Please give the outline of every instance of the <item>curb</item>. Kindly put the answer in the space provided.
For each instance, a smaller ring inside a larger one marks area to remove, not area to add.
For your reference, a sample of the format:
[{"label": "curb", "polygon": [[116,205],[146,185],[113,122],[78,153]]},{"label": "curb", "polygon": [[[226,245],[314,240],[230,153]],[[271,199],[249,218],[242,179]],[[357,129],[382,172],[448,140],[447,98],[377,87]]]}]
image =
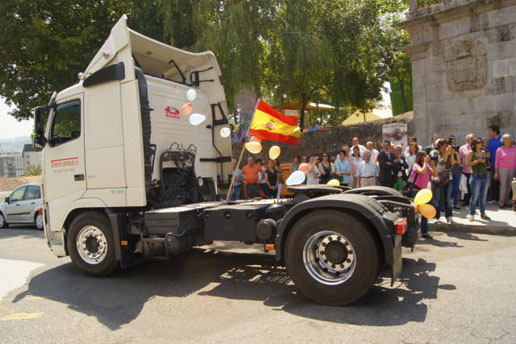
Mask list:
[{"label": "curb", "polygon": [[464,232],[469,233],[488,234],[495,235],[516,236],[516,227],[508,226],[500,226],[478,225],[471,225],[455,223],[456,224],[433,224],[429,224],[429,231],[446,232]]}]

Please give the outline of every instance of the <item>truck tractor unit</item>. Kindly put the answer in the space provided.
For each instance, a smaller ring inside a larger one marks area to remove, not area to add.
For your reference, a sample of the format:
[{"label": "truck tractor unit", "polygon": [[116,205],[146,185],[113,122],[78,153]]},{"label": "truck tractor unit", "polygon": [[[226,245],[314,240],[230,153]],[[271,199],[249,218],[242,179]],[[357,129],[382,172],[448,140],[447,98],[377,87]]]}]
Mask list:
[{"label": "truck tractor unit", "polygon": [[402,246],[413,248],[419,236],[419,218],[412,201],[393,189],[381,187],[371,187],[355,189],[323,185],[302,185],[289,187],[292,197],[285,199],[257,199],[229,202],[221,195],[229,187],[231,171],[231,143],[224,90],[220,81],[221,72],[213,52],[193,53],[175,48],[144,36],[127,27],[127,19],[124,15],[113,28],[108,38],[79,77],[77,84],[52,95],[49,104],[34,109],[35,125],[34,146],[43,151],[44,186],[44,226],[48,245],[57,257],[69,256],[78,269],[95,276],[107,276],[118,270],[141,262],[149,257],[174,257],[197,246],[209,245],[214,241],[233,241],[262,245],[274,254],[278,265],[284,265],[295,284],[306,296],[319,303],[343,306],[362,297],[378,277],[382,268],[389,269],[392,282],[399,277],[402,267]]}]

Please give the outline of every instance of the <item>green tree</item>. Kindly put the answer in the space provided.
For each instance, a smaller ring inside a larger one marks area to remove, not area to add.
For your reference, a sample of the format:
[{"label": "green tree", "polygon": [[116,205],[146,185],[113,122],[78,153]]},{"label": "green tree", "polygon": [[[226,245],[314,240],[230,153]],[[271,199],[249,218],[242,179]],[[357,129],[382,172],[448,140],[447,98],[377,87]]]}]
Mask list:
[{"label": "green tree", "polygon": [[222,79],[230,109],[237,107],[235,99],[244,95],[264,98],[275,103],[296,102],[300,108],[300,124],[305,126],[305,108],[311,102],[334,104],[338,110],[316,114],[324,123],[337,124],[348,114],[357,109],[366,110],[372,107],[379,98],[383,82],[394,79],[399,81],[406,96],[410,89],[410,66],[407,55],[402,51],[407,38],[388,17],[388,13],[400,13],[407,7],[406,0],[195,0],[95,0],[84,2],[68,0],[48,0],[32,1],[13,0],[0,2],[0,10],[4,15],[0,28],[0,94],[17,107],[13,114],[17,118],[28,118],[32,107],[46,103],[51,91],[64,89],[77,81],[77,72],[82,71],[106,38],[113,24],[125,13],[129,15],[129,25],[137,31],[180,48],[196,51],[213,50],[222,69]]},{"label": "green tree", "polygon": [[157,39],[163,39],[162,22],[158,13],[158,1],[93,0],[80,2],[69,0],[47,0],[33,1],[11,0],[0,2],[0,12],[3,16],[0,22],[0,82],[0,95],[6,98],[9,105],[15,105],[16,109],[12,112],[13,116],[19,119],[29,118],[33,107],[46,104],[52,91],[63,89],[78,81],[76,74],[84,69],[108,35],[113,24],[126,12],[129,16],[131,25],[136,29]]},{"label": "green tree", "polygon": [[267,60],[268,68],[268,88],[276,101],[293,100],[299,105],[300,117],[300,126],[305,128],[305,111],[307,104],[315,98],[323,87],[328,76],[333,62],[333,51],[326,37],[322,34],[318,19],[319,13],[319,8],[316,1],[281,0],[276,9],[276,15],[271,29],[272,33],[269,42],[269,52]]},{"label": "green tree", "polygon": [[387,79],[392,82],[399,84],[401,98],[402,112],[404,112],[412,110],[412,81],[410,56],[403,49],[409,44],[408,33],[398,28],[397,25],[403,18],[397,13],[392,13],[388,15],[385,15],[379,23],[379,27],[375,29],[370,40],[375,43],[380,59],[380,63],[385,66]]}]

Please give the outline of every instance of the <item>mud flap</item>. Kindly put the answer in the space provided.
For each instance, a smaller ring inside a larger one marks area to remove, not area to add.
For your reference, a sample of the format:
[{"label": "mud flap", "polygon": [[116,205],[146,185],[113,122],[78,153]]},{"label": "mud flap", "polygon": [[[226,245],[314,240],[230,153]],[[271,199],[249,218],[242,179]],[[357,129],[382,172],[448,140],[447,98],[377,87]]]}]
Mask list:
[{"label": "mud flap", "polygon": [[394,241],[394,247],[393,254],[394,258],[393,263],[391,267],[391,286],[393,285],[395,281],[399,278],[402,272],[402,236],[400,235],[396,235]]}]

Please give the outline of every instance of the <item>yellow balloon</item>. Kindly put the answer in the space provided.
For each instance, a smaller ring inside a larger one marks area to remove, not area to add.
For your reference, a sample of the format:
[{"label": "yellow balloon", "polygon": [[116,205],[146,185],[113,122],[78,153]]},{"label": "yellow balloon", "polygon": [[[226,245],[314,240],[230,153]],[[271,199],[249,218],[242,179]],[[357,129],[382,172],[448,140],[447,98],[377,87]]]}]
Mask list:
[{"label": "yellow balloon", "polygon": [[434,206],[430,204],[422,204],[417,206],[417,210],[425,217],[429,219],[432,218],[434,218],[436,215],[436,210]]},{"label": "yellow balloon", "polygon": [[416,195],[414,199],[414,202],[416,206],[428,203],[429,202],[430,202],[433,196],[432,191],[429,189],[421,189]]},{"label": "yellow balloon", "polygon": [[275,145],[276,146],[272,146],[269,150],[269,157],[271,160],[275,160],[280,156],[281,152],[281,148],[279,146]]},{"label": "yellow balloon", "polygon": [[247,142],[245,145],[245,147],[249,152],[253,154],[257,154],[261,152],[262,150],[262,146],[260,142]]},{"label": "yellow balloon", "polygon": [[327,184],[327,185],[332,186],[340,186],[340,183],[338,179],[332,179],[328,181]]}]

